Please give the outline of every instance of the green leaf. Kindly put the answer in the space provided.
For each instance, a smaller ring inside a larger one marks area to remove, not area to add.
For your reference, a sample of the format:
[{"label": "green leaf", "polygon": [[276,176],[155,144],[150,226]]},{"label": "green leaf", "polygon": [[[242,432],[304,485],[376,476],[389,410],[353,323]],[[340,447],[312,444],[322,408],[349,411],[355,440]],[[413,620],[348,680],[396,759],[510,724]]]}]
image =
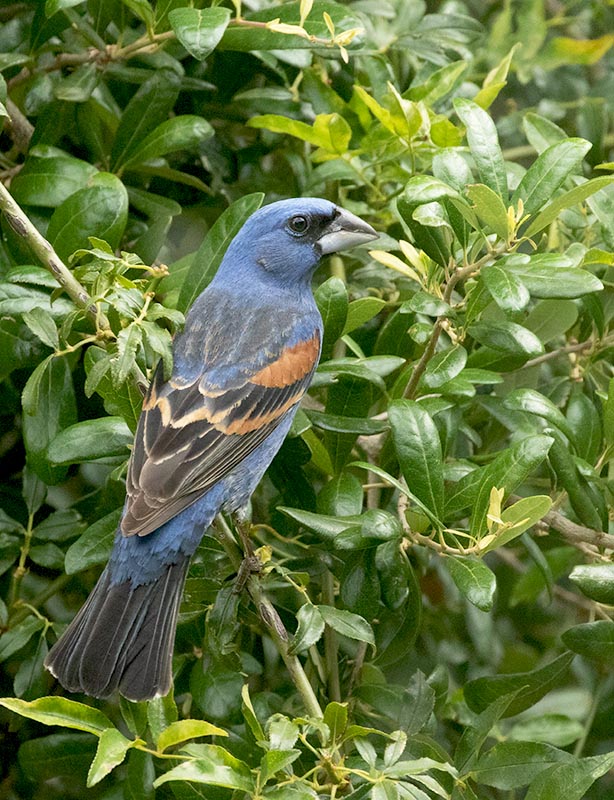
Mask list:
[{"label": "green leaf", "polygon": [[530,707],[560,683],[574,657],[574,653],[564,653],[543,667],[528,672],[479,678],[469,681],[464,687],[464,697],[471,710],[480,713],[501,696],[516,692],[520,692],[504,712],[503,717],[513,716]]},{"label": "green leaf", "polygon": [[527,307],[530,300],[530,293],[521,280],[510,271],[503,268],[497,264],[485,266],[481,271],[481,276],[488,290],[499,307],[505,311],[520,311]]},{"label": "green leaf", "polygon": [[157,750],[162,753],[167,749],[185,741],[199,737],[216,735],[225,737],[229,735],[225,730],[203,720],[195,719],[184,719],[173,722],[160,733],[157,742]]},{"label": "green leaf", "polygon": [[609,605],[614,605],[614,564],[608,563],[599,563],[595,564],[584,564],[575,566],[569,576],[569,579],[581,590],[584,595],[597,602]]},{"label": "green leaf", "polygon": [[454,107],[460,119],[467,129],[467,137],[471,154],[474,160],[482,182],[500,197],[503,203],[507,203],[508,192],[506,172],[495,124],[489,114],[472,101],[462,98],[455,98]]},{"label": "green leaf", "polygon": [[523,118],[522,125],[528,140],[533,147],[540,153],[549,147],[567,138],[565,131],[549,119],[532,112],[527,112]]},{"label": "green leaf", "polygon": [[556,198],[541,211],[530,224],[526,231],[525,235],[531,237],[538,233],[553,222],[559,215],[562,210],[572,207],[582,202],[600,190],[614,182],[614,177],[610,176],[602,176],[587,181],[565,192]]},{"label": "green leaf", "polygon": [[54,464],[65,465],[121,456],[127,457],[133,440],[133,434],[121,417],[104,417],[102,418],[83,421],[62,430],[51,442],[48,449],[49,460]]},{"label": "green leaf", "polygon": [[409,300],[404,302],[400,307],[401,312],[413,311],[430,316],[435,317],[444,316],[442,317],[454,316],[454,312],[449,304],[438,298],[425,292],[419,291],[414,294]]},{"label": "green leaf", "polygon": [[382,600],[386,607],[393,611],[398,611],[412,596],[419,594],[416,578],[409,561],[397,540],[392,540],[378,545],[375,555],[375,562],[380,584]]},{"label": "green leaf", "polygon": [[155,22],[155,16],[153,8],[148,0],[121,0],[122,3],[134,13],[134,15],[146,23],[148,29],[152,30]]},{"label": "green leaf", "polygon": [[96,167],[84,161],[65,155],[51,155],[40,146],[32,149],[20,172],[11,180],[11,192],[15,200],[20,204],[55,208],[77,191],[84,188],[89,180],[97,173]]},{"label": "green leaf", "polygon": [[471,529],[472,535],[478,535],[486,529],[486,513],[489,506],[491,489],[495,487],[504,489],[504,498],[512,492],[544,461],[554,441],[552,437],[537,435],[531,435],[505,450],[494,459],[481,473],[474,496],[471,523]]},{"label": "green leaf", "polygon": [[328,726],[330,733],[330,737],[329,741],[332,743],[338,743],[342,738],[346,730],[348,721],[348,704],[334,701],[327,704],[324,713],[324,724]]},{"label": "green leaf", "polygon": [[27,382],[22,398],[23,412],[23,431],[29,466],[45,484],[54,484],[64,477],[65,469],[52,467],[48,462],[47,449],[50,443],[60,431],[74,422],[76,417],[75,396],[68,359],[52,357],[40,363]]},{"label": "green leaf", "polygon": [[59,100],[75,103],[84,103],[90,99],[100,80],[100,72],[97,65],[93,63],[88,63],[77,66],[73,72],[62,78],[56,86],[54,91],[55,97]]},{"label": "green leaf", "polygon": [[[320,48],[321,44],[297,35],[275,32],[263,26],[253,27],[234,25],[228,27],[220,44],[221,49],[245,52],[257,50],[307,49]],[[304,27],[309,35],[322,39],[330,40],[330,33],[323,17],[324,12],[329,14],[338,32],[361,27],[361,18],[352,12],[351,8],[330,0],[315,0],[311,12],[305,21]],[[299,25],[301,12],[299,2],[289,2],[270,6],[246,15],[247,19],[261,23],[278,19],[285,24]],[[351,48],[356,48],[352,43]]]},{"label": "green leaf", "polygon": [[472,774],[478,782],[503,790],[510,790],[529,785],[537,775],[553,764],[573,761],[574,757],[570,754],[544,743],[530,742],[505,741],[498,743],[492,748],[481,756],[473,767]]},{"label": "green leaf", "polygon": [[83,0],[46,0],[45,5],[45,15],[49,18],[59,11],[76,6],[85,1]]},{"label": "green leaf", "polygon": [[356,476],[349,472],[342,471],[322,487],[317,498],[317,506],[319,512],[338,517],[360,515],[363,505],[363,492],[362,485]]},{"label": "green leaf", "polygon": [[467,361],[467,352],[461,345],[455,345],[450,348],[436,354],[429,360],[421,381],[424,387],[428,389],[435,389],[450,381],[460,374],[464,368]]},{"label": "green leaf", "polygon": [[225,32],[231,17],[230,9],[215,7],[206,9],[186,8],[175,8],[169,12],[168,17],[171,27],[178,39],[188,52],[199,61],[203,61],[217,46]]},{"label": "green leaf", "polygon": [[184,753],[194,756],[194,760],[184,762],[158,777],[154,782],[155,789],[168,781],[184,781],[213,786],[220,786],[249,793],[253,793],[255,789],[254,779],[248,766],[223,748],[215,745],[192,745],[184,748]]},{"label": "green leaf", "polygon": [[329,359],[332,355],[334,345],[343,333],[345,328],[349,307],[347,289],[341,278],[332,276],[319,286],[314,293],[315,300],[323,320],[324,332],[321,361],[323,362]]},{"label": "green leaf", "polygon": [[321,613],[325,623],[339,634],[348,638],[361,641],[371,645],[375,645],[373,630],[367,621],[359,615],[344,610],[340,610],[328,605],[319,605],[317,607]]},{"label": "green leaf", "polygon": [[148,135],[164,122],[172,109],[179,94],[181,79],[179,73],[169,69],[160,69],[153,72],[133,96],[123,112],[115,137],[111,151],[111,169],[115,172],[121,169],[126,162],[139,148]]},{"label": "green leaf", "polygon": [[495,321],[485,321],[474,323],[469,329],[469,333],[480,343],[490,348],[502,352],[531,358],[543,353],[543,346],[537,337],[527,329],[515,323],[505,320]]},{"label": "green leaf", "polygon": [[228,246],[245,222],[262,204],[265,195],[261,193],[254,193],[243,197],[236,201],[221,214],[207,234],[194,256],[181,288],[176,308],[185,313],[192,304],[196,298],[208,285],[216,273]]},{"label": "green leaf", "polygon": [[39,306],[23,313],[22,318],[30,330],[45,344],[55,350],[59,348],[59,338],[57,328],[53,318],[44,308]]},{"label": "green leaf", "polygon": [[575,323],[578,317],[578,306],[570,300],[562,299],[560,300],[543,300],[535,305],[525,320],[525,327],[535,333],[544,345],[568,331]]},{"label": "green leaf", "polygon": [[320,639],[324,631],[325,622],[322,615],[318,607],[306,602],[301,607],[296,615],[298,625],[289,648],[289,653],[299,653],[308,649]]},{"label": "green leaf", "polygon": [[548,148],[540,155],[526,172],[512,196],[512,205],[516,206],[519,199],[523,201],[525,214],[532,215],[539,211],[546,205],[568,176],[577,168],[592,145],[584,139],[576,138],[571,138],[553,145]]},{"label": "green leaf", "polygon": [[486,541],[482,540],[481,544],[486,546],[481,547],[481,553],[483,554],[506,544],[519,536],[543,518],[552,507],[552,499],[544,494],[530,497],[523,498],[502,511],[501,516],[502,522],[510,526],[507,530],[503,530],[497,534],[491,543],[486,545]]},{"label": "green leaf", "polygon": [[375,419],[335,415],[307,409],[306,414],[315,427],[325,430],[340,433],[354,433],[362,435],[372,435],[381,433],[389,429],[388,421]]},{"label": "green leaf", "polygon": [[113,360],[111,364],[112,374],[116,385],[122,385],[127,379],[135,364],[137,352],[142,343],[143,335],[143,327],[135,323],[133,323],[120,330],[117,336],[117,356]]},{"label": "green leaf", "polygon": [[90,788],[99,782],[117,766],[123,762],[127,752],[136,743],[132,740],[128,739],[119,731],[114,728],[108,728],[101,733],[99,740],[96,755],[89,770],[87,780],[87,787]]},{"label": "green leaf", "polygon": [[446,559],[446,565],[455,584],[463,596],[471,603],[483,611],[490,611],[493,607],[496,588],[496,579],[494,574],[483,561],[474,557],[455,556]]},{"label": "green leaf", "polygon": [[497,234],[503,241],[507,241],[509,236],[507,210],[500,195],[484,184],[473,184],[467,187],[467,194],[480,221]]},{"label": "green leaf", "polygon": [[91,566],[104,563],[108,560],[123,509],[119,508],[108,514],[89,526],[79,539],[68,548],[65,559],[65,572],[70,575],[81,571]]},{"label": "green leaf", "polygon": [[603,284],[599,279],[587,270],[576,267],[570,267],[560,263],[562,259],[554,254],[542,254],[533,256],[519,255],[506,259],[505,270],[511,273],[523,283],[533,297],[540,298],[576,298],[603,289]]},{"label": "green leaf", "polygon": [[0,662],[4,661],[8,659],[26,645],[34,635],[44,627],[44,620],[35,616],[30,616],[13,627],[3,632],[0,636]]},{"label": "green leaf", "polygon": [[161,123],[132,150],[132,154],[124,161],[123,168],[127,169],[136,164],[155,159],[178,150],[194,148],[213,136],[214,132],[210,124],[202,117],[191,115],[181,115],[165,121]]},{"label": "green leaf", "polygon": [[442,200],[448,197],[455,197],[460,199],[460,196],[456,189],[439,179],[428,175],[417,175],[410,178],[405,186],[404,197],[405,201],[411,205],[419,205],[426,204]]},{"label": "green leaf", "polygon": [[614,654],[614,622],[601,620],[595,622],[576,625],[563,633],[562,640],[567,647],[574,652],[587,658],[610,663]]},{"label": "green leaf", "polygon": [[532,389],[518,389],[511,392],[504,400],[504,406],[510,410],[521,411],[541,417],[564,434],[571,443],[575,445],[575,434],[564,415],[547,397]]},{"label": "green leaf", "polygon": [[266,129],[276,133],[288,134],[329,152],[341,155],[347,151],[351,135],[351,129],[348,123],[338,113],[318,115],[312,125],[287,117],[271,114],[264,115],[251,118],[248,123],[250,127]]},{"label": "green leaf", "polygon": [[416,401],[400,400],[392,403],[388,410],[394,444],[405,480],[412,493],[439,519],[442,515],[444,498],[442,452],[438,431],[431,417]]},{"label": "green leaf", "polygon": [[457,745],[454,758],[454,762],[461,776],[470,772],[479,756],[481,748],[488,737],[492,729],[505,714],[506,710],[519,692],[517,691],[498,697],[483,710],[471,724],[466,727]]},{"label": "green leaf", "polygon": [[362,297],[350,303],[347,308],[347,317],[342,331],[342,335],[349,333],[360,327],[377,315],[386,305],[386,301],[376,297]]},{"label": "green leaf", "polygon": [[607,754],[576,760],[571,763],[565,763],[554,765],[537,776],[529,788],[524,800],[559,800],[563,798],[567,800],[581,800],[586,796],[586,792],[596,780],[611,770],[614,764],[614,753]]},{"label": "green leaf", "polygon": [[509,738],[518,741],[525,741],[544,742],[559,747],[566,747],[583,736],[584,726],[578,721],[562,714],[543,714],[545,715],[530,718],[517,722],[509,733]]},{"label": "green leaf", "polygon": [[296,748],[291,750],[270,750],[263,755],[260,765],[260,779],[262,785],[272,778],[279,772],[288,774],[283,772],[301,755],[301,751]]},{"label": "green leaf", "polygon": [[75,192],[56,208],[49,222],[47,237],[60,257],[66,261],[74,251],[89,247],[89,237],[93,236],[107,241],[113,249],[118,247],[126,226],[128,214],[128,196],[125,187],[117,177],[109,173],[100,172],[93,176],[86,187]]},{"label": "green leaf", "polygon": [[39,698],[30,702],[12,698],[0,698],[0,705],[22,716],[47,725],[52,725],[84,731],[99,736],[107,729],[113,729],[112,724],[104,714],[97,709],[69,699],[54,696]]}]

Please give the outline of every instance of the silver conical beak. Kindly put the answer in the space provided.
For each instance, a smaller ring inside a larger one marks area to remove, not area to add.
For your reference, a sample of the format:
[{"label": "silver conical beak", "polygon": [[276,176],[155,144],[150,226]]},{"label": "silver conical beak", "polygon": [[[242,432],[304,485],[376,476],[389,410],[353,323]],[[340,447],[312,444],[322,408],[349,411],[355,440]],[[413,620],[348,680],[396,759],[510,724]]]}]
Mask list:
[{"label": "silver conical beak", "polygon": [[323,233],[316,242],[322,255],[333,253],[363,244],[378,238],[376,231],[362,219],[345,209],[338,208],[336,216],[330,224],[325,228]]}]

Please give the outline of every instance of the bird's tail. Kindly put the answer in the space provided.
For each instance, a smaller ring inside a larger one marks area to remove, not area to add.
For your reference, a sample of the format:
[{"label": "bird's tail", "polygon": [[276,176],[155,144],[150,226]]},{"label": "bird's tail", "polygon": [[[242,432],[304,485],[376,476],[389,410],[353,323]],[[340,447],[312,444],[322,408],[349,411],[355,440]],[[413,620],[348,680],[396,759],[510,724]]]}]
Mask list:
[{"label": "bird's tail", "polygon": [[187,556],[179,562],[168,566],[162,575],[153,582],[135,586],[129,581],[119,584],[112,584],[107,567],[84,605],[47,656],[44,664],[66,689],[73,692],[83,692],[94,697],[107,697],[117,688],[127,699],[138,701],[164,695],[169,691],[172,680],[172,657],[176,621],[189,560]]}]

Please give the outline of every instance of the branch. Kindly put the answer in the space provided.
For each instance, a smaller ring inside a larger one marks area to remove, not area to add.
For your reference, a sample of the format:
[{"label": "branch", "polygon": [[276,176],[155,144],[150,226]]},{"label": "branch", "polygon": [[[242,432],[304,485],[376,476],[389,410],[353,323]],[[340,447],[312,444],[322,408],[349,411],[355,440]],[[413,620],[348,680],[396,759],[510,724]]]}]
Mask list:
[{"label": "branch", "polygon": [[53,275],[60,285],[67,293],[77,306],[84,309],[93,321],[98,331],[103,334],[111,330],[109,322],[106,316],[95,304],[85,289],[76,279],[57,254],[52,246],[40,233],[15,201],[4,185],[0,181],[0,209],[4,214],[11,228],[30,248],[41,262]]}]

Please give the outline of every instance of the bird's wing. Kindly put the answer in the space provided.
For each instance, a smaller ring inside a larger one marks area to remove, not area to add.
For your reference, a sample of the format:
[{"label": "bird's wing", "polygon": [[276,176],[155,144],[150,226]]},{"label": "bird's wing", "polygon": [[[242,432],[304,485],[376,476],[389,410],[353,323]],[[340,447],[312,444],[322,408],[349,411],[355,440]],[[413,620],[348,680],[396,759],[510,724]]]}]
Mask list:
[{"label": "bird's wing", "polygon": [[144,535],[158,528],[196,500],[235,467],[269,436],[289,411],[299,402],[307,387],[318,360],[320,349],[320,332],[316,329],[312,336],[293,345],[279,347],[263,366],[234,373],[228,387],[219,386],[219,372],[214,380],[206,370],[193,380],[187,381],[176,375],[165,384],[159,367],[145,400],[137,431],[127,479],[128,500],[121,526],[124,535]]}]

